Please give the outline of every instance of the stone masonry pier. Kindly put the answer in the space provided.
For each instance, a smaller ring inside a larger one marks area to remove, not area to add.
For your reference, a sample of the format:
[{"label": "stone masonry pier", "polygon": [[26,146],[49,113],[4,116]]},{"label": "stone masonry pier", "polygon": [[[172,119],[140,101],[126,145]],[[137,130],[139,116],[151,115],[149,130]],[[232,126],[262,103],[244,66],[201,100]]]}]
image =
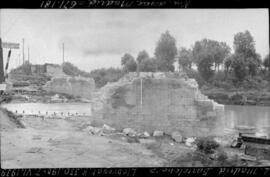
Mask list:
[{"label": "stone masonry pier", "polygon": [[94,119],[102,123],[105,123],[115,128],[122,129],[127,127],[132,128],[139,132],[147,131],[152,132],[155,130],[160,130],[169,134],[175,131],[180,131],[185,136],[201,136],[216,135],[222,132],[220,128],[222,127],[222,123],[221,119],[224,111],[224,106],[217,103],[209,99],[200,92],[197,84],[194,79],[190,79],[180,73],[140,73],[140,76],[136,73],[129,73],[117,82],[115,83],[110,83],[105,86],[97,93],[95,93],[92,109]]}]

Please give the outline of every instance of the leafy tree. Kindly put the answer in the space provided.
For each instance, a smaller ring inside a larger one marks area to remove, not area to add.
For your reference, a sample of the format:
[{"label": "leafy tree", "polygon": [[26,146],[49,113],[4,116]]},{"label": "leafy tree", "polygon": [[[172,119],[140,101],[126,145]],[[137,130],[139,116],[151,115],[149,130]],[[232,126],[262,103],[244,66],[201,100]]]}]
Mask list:
[{"label": "leafy tree", "polygon": [[146,60],[149,60],[149,56],[147,52],[144,50],[140,52],[139,51],[137,58],[137,69],[138,73],[139,71],[143,71],[141,69],[142,65],[141,67],[142,63]]},{"label": "leafy tree", "polygon": [[267,67],[269,72],[270,70],[270,63],[269,54],[267,54],[264,59],[263,64],[266,69]]},{"label": "leafy tree", "polygon": [[249,31],[246,30],[245,32],[241,32],[237,33],[234,37],[234,47],[235,53],[240,53],[244,55],[244,57],[249,57],[254,56],[256,52],[255,49],[255,42]]},{"label": "leafy tree", "polygon": [[170,35],[168,31],[164,32],[166,33],[161,34],[161,36],[159,40],[155,49],[155,57],[157,60],[157,67],[159,71],[167,72],[170,71],[174,71],[174,66],[173,64],[175,59],[176,53],[177,55],[176,41],[174,37]]},{"label": "leafy tree", "polygon": [[151,59],[150,58],[146,59],[142,60],[143,61],[139,64],[140,70],[140,71],[145,72],[155,72],[156,70],[156,61],[155,59]]},{"label": "leafy tree", "polygon": [[192,51],[190,50],[185,49],[187,48],[181,48],[179,52],[178,61],[179,65],[179,69],[181,69],[181,68],[185,71],[189,70],[191,69],[192,61]]},{"label": "leafy tree", "polygon": [[[241,32],[237,33],[234,37],[234,46],[235,54],[234,60],[242,60],[238,62],[235,62],[235,64],[239,64],[244,63],[246,67],[245,68],[246,71],[244,72],[246,75],[248,74],[252,76],[256,75],[257,71],[262,63],[260,57],[256,52],[255,47],[255,42],[249,31],[244,31],[246,32]],[[237,56],[240,56],[240,58],[237,58]],[[239,72],[237,71],[235,70],[235,72]]]},{"label": "leafy tree", "polygon": [[214,51],[212,47],[213,47],[213,41],[205,39],[203,39],[203,40],[195,42],[195,44],[192,50],[193,60],[197,66],[198,68],[199,73],[201,74],[204,79],[204,80],[209,81],[212,76],[213,76],[214,72],[212,68],[213,66],[215,53],[214,55],[213,51]]},{"label": "leafy tree", "polygon": [[219,42],[221,43],[214,41],[213,44],[214,44],[213,49],[215,53],[214,59],[215,67],[215,71],[217,67],[219,69],[220,64],[222,64],[225,58],[229,55],[231,50],[229,46],[224,42]]},{"label": "leafy tree", "polygon": [[198,70],[200,74],[201,74],[204,79],[204,80],[209,81],[212,77],[214,74],[214,70],[212,69],[213,65],[213,63],[211,61],[211,60],[204,59],[206,60],[201,60],[201,61],[198,65]]},{"label": "leafy tree", "polygon": [[78,76],[80,75],[84,77],[91,77],[90,74],[90,73],[80,70],[78,67],[69,62],[65,62],[62,64],[63,72],[66,74],[72,76]]},{"label": "leafy tree", "polygon": [[233,59],[232,55],[229,56],[224,59],[224,64],[225,68],[224,73],[225,71],[225,78],[227,78],[229,72],[232,65]]},{"label": "leafy tree", "polygon": [[247,65],[248,69],[248,73],[249,75],[254,76],[257,74],[258,70],[261,66],[262,65],[262,61],[260,55],[257,54],[255,57],[252,57],[246,58]]},{"label": "leafy tree", "polygon": [[139,51],[137,58],[137,63],[141,63],[143,60],[148,59],[149,59],[149,57],[148,53],[144,50],[140,52]]},{"label": "leafy tree", "polygon": [[134,57],[129,54],[126,53],[126,55],[125,53],[121,60],[121,65],[123,66],[123,70],[126,72],[135,72],[137,67],[137,65],[135,61]]},{"label": "leafy tree", "polygon": [[233,57],[231,66],[234,72],[235,76],[237,79],[237,81],[243,81],[247,73],[246,74],[247,70],[246,67],[246,63],[244,55],[240,54],[234,54]]},{"label": "leafy tree", "polygon": [[101,87],[105,85],[109,82],[115,82],[119,80],[124,74],[123,70],[121,69],[116,68],[112,68],[104,69],[106,68],[102,68],[100,69],[96,69],[91,71],[90,73],[91,77],[95,80],[95,83],[97,87]]}]

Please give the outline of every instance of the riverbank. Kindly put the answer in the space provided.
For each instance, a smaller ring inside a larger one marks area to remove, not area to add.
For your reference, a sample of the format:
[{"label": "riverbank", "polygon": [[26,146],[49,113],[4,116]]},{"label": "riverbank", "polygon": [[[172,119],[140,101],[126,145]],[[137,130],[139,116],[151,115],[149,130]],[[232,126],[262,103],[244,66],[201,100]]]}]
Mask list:
[{"label": "riverbank", "polygon": [[204,87],[200,89],[202,93],[212,99],[221,104],[230,105],[249,105],[266,106],[270,106],[270,91],[269,91],[265,89],[260,90],[254,89],[247,90],[245,89],[235,89],[215,88],[206,88]]}]

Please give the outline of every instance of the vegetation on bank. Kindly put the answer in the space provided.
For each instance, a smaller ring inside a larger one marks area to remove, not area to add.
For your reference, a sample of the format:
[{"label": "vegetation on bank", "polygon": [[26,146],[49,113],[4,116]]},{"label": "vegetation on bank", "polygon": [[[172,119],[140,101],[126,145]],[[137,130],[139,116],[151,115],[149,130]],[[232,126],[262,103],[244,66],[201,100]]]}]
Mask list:
[{"label": "vegetation on bank", "polygon": [[219,144],[211,137],[199,137],[201,138],[197,138],[195,142],[196,146],[196,150],[191,152],[187,152],[186,154],[182,155],[177,155],[170,160],[170,162],[169,166],[176,167],[190,166],[195,167],[212,167],[221,166],[225,167],[240,166],[247,166],[246,162],[242,161],[238,155],[233,155],[229,153],[227,153],[227,150]]}]

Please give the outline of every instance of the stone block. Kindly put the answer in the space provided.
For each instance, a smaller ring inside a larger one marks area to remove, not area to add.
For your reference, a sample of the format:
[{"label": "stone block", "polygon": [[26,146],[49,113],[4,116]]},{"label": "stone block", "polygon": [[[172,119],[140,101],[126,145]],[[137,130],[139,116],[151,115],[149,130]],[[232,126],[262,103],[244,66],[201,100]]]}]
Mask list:
[{"label": "stone block", "polygon": [[172,139],[177,142],[179,143],[182,142],[183,138],[180,132],[176,131],[174,131],[171,135]]},{"label": "stone block", "polygon": [[164,132],[162,131],[157,131],[157,130],[153,132],[153,136],[156,137],[160,137],[164,135]]},{"label": "stone block", "polygon": [[206,114],[207,117],[215,117],[216,116],[216,112],[214,111],[208,111]]},{"label": "stone block", "polygon": [[129,136],[135,136],[136,135],[136,131],[131,128],[125,128],[124,130],[123,128],[123,133]]}]

